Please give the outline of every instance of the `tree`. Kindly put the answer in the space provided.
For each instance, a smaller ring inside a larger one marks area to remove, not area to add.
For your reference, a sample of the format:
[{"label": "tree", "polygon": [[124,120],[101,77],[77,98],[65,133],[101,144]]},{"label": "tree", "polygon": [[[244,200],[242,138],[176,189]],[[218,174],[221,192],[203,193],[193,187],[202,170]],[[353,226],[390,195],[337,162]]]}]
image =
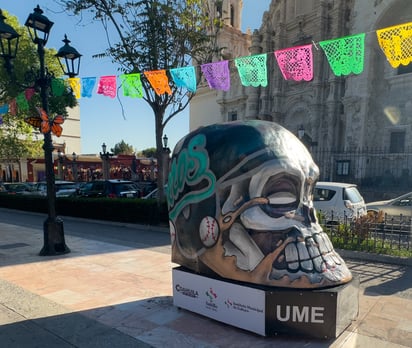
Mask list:
[{"label": "tree", "polygon": [[123,140],[120,141],[122,142],[117,143],[111,151],[112,151],[114,155],[122,154],[123,155],[132,155],[136,152],[135,151],[132,145],[128,144]]},{"label": "tree", "polygon": [[119,70],[125,73],[141,73],[144,95],[144,99],[153,111],[155,126],[156,154],[159,166],[158,177],[159,200],[163,199],[164,195],[163,185],[165,181],[163,172],[164,162],[162,138],[164,128],[171,119],[183,111],[188,105],[193,95],[184,88],[180,88],[171,84],[171,94],[157,94],[144,76],[142,72],[162,70],[168,71],[172,68],[183,67],[194,63],[201,64],[205,62],[210,62],[217,51],[216,41],[217,33],[221,25],[219,21],[208,15],[215,13],[215,9],[210,8],[210,4],[215,5],[222,1],[186,0],[141,0],[130,2],[111,0],[55,0],[68,12],[77,15],[87,12],[91,13],[94,20],[101,22],[106,32],[108,40],[108,49],[95,57],[111,57],[112,62],[119,65]]},{"label": "tree", "polygon": [[[42,141],[34,136],[32,127],[23,121],[26,116],[35,116],[39,113],[36,108],[41,105],[39,92],[35,93],[27,103],[27,105],[20,104],[14,112],[9,112],[2,117],[3,124],[0,127],[0,158],[10,164],[23,158],[40,156],[42,153]],[[9,14],[5,11],[3,11],[8,23],[20,34],[19,47],[16,57],[13,61],[13,67],[11,75],[6,70],[3,64],[0,65],[0,105],[8,104],[13,100],[24,95],[25,90],[32,87],[36,91],[35,81],[37,77],[35,72],[39,69],[39,64],[36,47],[32,42],[25,27],[20,25],[16,17]],[[53,94],[49,96],[49,104],[51,113],[56,114],[67,115],[66,107],[72,107],[77,104],[72,92],[67,89],[65,93],[61,96]],[[57,52],[53,49],[45,49],[45,56],[46,65],[50,74],[57,77],[62,75],[61,69],[56,58],[54,57]]]},{"label": "tree", "polygon": [[151,158],[156,156],[156,148],[152,147],[151,147],[138,152],[137,155],[138,156],[140,157]]}]

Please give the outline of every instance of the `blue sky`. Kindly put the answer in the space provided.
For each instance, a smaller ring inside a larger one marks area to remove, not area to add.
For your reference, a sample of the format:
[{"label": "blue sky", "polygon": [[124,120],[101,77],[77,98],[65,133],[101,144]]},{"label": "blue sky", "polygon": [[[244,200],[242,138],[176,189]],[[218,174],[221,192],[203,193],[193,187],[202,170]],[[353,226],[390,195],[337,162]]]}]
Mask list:
[{"label": "blue sky", "polygon": [[[122,140],[131,145],[139,151],[151,147],[155,147],[154,130],[154,117],[150,108],[141,100],[125,97],[120,92],[119,97],[121,104],[117,98],[114,99],[93,93],[92,98],[83,98],[79,99],[81,114],[81,134],[82,154],[101,152],[101,144],[105,142],[109,149]],[[20,24],[23,25],[28,16],[38,4],[43,9],[44,13],[54,24],[46,47],[58,49],[63,45],[62,41],[66,33],[72,44],[82,55],[79,77],[114,75],[119,75],[116,67],[107,59],[93,59],[91,55],[103,52],[107,46],[106,39],[100,24],[78,23],[78,18],[68,16],[58,12],[58,8],[53,0],[0,0],[0,8],[5,10],[18,17]],[[242,30],[249,28],[253,30],[260,27],[263,13],[268,10],[271,0],[244,0],[244,6],[242,20]],[[165,132],[169,139],[169,146],[173,149],[174,145],[189,131],[188,109],[171,120],[166,127]],[[124,109],[124,117],[121,110]]]}]

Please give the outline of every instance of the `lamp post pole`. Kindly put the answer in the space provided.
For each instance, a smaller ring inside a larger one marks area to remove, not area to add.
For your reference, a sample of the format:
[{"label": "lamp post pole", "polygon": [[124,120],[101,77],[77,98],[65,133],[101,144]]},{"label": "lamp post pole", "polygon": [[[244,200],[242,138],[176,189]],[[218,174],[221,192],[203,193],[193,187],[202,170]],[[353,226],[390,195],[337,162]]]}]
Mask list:
[{"label": "lamp post pole", "polygon": [[64,180],[64,157],[63,153],[59,150],[58,153],[58,179],[60,180]]},{"label": "lamp post pole", "polygon": [[114,155],[113,154],[107,151],[107,147],[105,143],[103,143],[102,146],[102,152],[100,152],[100,156],[102,160],[102,164],[103,178],[105,180],[109,180],[110,178],[110,157]]},{"label": "lamp post pole", "polygon": [[[51,131],[45,131],[43,144],[47,190],[47,217],[43,224],[44,240],[44,245],[40,252],[40,256],[62,254],[69,253],[70,251],[65,242],[63,225],[63,221],[56,216],[56,203],[55,180],[53,157],[53,145]],[[38,4],[31,15],[29,15],[25,23],[33,43],[37,46],[37,52],[39,59],[40,67],[36,78],[35,85],[40,91],[40,99],[41,107],[46,115],[50,118],[48,96],[50,92],[52,76],[47,70],[45,66],[45,45],[47,42],[50,30],[54,23],[49,20],[43,13]],[[0,9],[0,56],[5,60],[5,67],[14,82],[14,76],[11,62],[16,56],[19,38],[20,35],[9,25],[4,22],[5,18]],[[78,75],[81,55],[72,47],[68,46],[69,41],[65,35],[64,45],[56,54],[63,69],[64,74],[73,77]],[[65,61],[68,70],[66,71],[60,61],[62,57]]]},{"label": "lamp post pole", "polygon": [[77,175],[78,177],[77,162],[77,156],[75,152],[73,152],[72,157],[72,169],[74,180],[76,183],[78,180]]},{"label": "lamp post pole", "polygon": [[164,187],[167,182],[169,170],[169,164],[170,158],[169,156],[171,151],[170,150],[168,146],[168,138],[166,134],[163,137],[163,156],[162,161],[163,161],[162,165],[163,171],[163,185]]},{"label": "lamp post pole", "polygon": [[[41,256],[68,253],[70,251],[65,242],[63,221],[56,216],[56,202],[55,181],[55,177],[53,165],[53,145],[51,131],[44,133],[44,141],[43,145],[45,165],[47,192],[47,205],[48,215],[43,225],[44,235],[44,245],[40,252]],[[46,76],[45,61],[45,49],[44,51],[45,40],[37,38],[33,40],[37,45],[37,51],[39,58],[40,66],[38,84],[40,88],[41,105],[46,114],[49,115],[48,94],[50,86],[50,79]],[[26,22],[26,26],[29,26],[30,15]],[[36,12],[40,7],[36,7],[35,13],[41,13],[41,10]]]}]

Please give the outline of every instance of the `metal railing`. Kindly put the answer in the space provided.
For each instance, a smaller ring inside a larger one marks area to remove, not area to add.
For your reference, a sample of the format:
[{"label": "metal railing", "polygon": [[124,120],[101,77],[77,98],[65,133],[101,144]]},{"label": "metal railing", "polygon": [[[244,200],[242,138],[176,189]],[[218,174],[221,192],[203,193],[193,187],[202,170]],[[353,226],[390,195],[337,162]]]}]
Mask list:
[{"label": "metal railing", "polygon": [[335,248],[368,252],[385,255],[390,255],[404,257],[412,257],[412,219],[401,216],[396,216],[390,217],[380,214],[378,215],[367,215],[353,220],[347,217],[340,221],[331,221],[329,218],[327,223],[323,223],[321,215],[319,221],[324,230],[329,236]]}]

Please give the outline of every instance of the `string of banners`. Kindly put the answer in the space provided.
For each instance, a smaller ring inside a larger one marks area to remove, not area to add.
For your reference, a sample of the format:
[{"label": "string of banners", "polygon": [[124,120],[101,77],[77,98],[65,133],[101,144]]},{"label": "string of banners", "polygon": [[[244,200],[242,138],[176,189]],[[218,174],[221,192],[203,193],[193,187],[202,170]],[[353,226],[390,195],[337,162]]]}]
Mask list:
[{"label": "string of banners", "polygon": [[[148,80],[157,95],[171,94],[170,79],[178,87],[186,88],[190,92],[195,93],[197,84],[195,66],[188,66],[167,70],[146,71],[141,74],[137,73],[96,77],[69,78],[65,80],[61,79],[53,79],[51,88],[54,95],[58,96],[64,93],[66,83],[68,83],[77,99],[92,97],[95,90],[97,94],[109,97],[115,98],[118,90],[118,78],[124,96],[135,98],[143,98],[142,75]],[[365,42],[366,33],[362,33],[319,42],[333,73],[337,76],[362,73],[364,68]],[[407,23],[381,29],[376,32],[378,42],[392,68],[396,68],[400,65],[408,65],[412,60],[412,22]],[[279,68],[285,80],[304,81],[311,81],[313,77],[313,46],[317,47],[314,42],[310,44],[282,49],[273,52]],[[239,74],[240,80],[243,86],[266,87],[268,83],[267,63],[268,53],[240,57],[233,60]],[[230,89],[230,78],[229,59],[200,65],[201,71],[211,89],[227,91]],[[7,113],[16,114],[18,108],[23,111],[28,110],[28,102],[35,92],[32,88],[25,91],[7,105],[0,106],[0,126],[2,122],[1,115]]]}]

